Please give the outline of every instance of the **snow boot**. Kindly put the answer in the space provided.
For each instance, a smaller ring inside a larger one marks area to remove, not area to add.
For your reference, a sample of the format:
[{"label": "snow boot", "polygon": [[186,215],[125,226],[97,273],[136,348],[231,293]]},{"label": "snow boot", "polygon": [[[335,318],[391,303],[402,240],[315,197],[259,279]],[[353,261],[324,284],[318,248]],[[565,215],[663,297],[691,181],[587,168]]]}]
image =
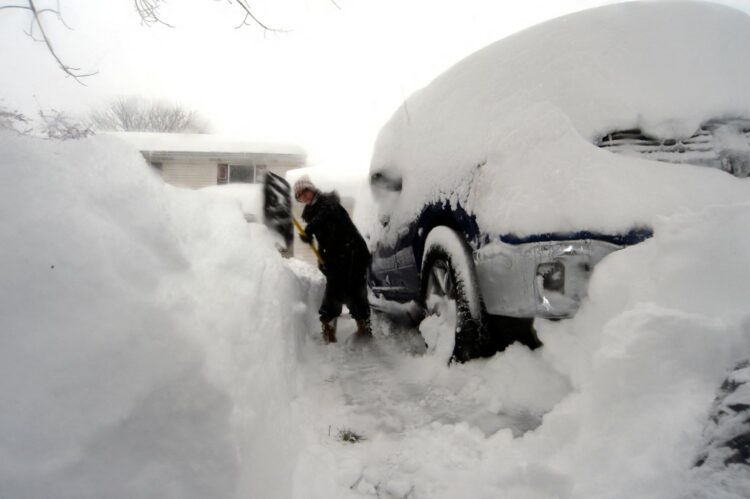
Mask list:
[{"label": "snow boot", "polygon": [[324,340],[326,344],[334,343],[337,341],[336,336],[336,321],[337,320],[333,319],[329,321],[325,321],[321,319],[322,331],[322,335]]},{"label": "snow boot", "polygon": [[355,334],[359,336],[364,338],[368,338],[372,337],[371,322],[369,318],[368,319],[358,320],[356,322],[357,326],[357,330]]},{"label": "snow boot", "polygon": [[372,334],[370,319],[365,319],[363,320],[356,320],[357,330],[352,334],[346,338],[345,342],[347,347],[354,349],[360,349],[365,348],[372,344],[373,335]]}]

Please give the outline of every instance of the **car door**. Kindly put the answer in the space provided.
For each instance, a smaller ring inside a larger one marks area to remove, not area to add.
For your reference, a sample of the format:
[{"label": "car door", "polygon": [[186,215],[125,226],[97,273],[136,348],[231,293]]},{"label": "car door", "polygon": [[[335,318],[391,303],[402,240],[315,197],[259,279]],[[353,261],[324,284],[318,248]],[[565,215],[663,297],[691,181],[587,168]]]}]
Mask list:
[{"label": "car door", "polygon": [[397,229],[390,228],[390,210],[397,205],[402,186],[402,179],[398,171],[383,169],[372,174],[370,180],[371,187],[379,212],[380,222],[387,233],[393,230],[397,230],[396,238],[385,238],[375,244],[369,275],[370,287],[375,294],[389,300],[404,302],[418,298],[420,293],[419,279],[415,256],[413,250],[413,243],[416,232],[416,221]]},{"label": "car door", "polygon": [[416,224],[412,224],[399,230],[398,236],[393,244],[387,244],[379,243],[375,249],[370,270],[370,285],[373,292],[377,295],[389,300],[404,302],[418,299],[420,295],[420,288],[419,273],[413,248],[413,240],[416,234]]}]

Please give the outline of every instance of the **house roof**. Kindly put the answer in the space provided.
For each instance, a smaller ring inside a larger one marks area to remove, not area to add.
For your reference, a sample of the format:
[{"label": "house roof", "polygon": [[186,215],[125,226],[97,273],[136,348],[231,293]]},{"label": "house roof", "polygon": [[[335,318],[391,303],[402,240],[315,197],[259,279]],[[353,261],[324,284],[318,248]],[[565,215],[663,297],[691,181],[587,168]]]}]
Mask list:
[{"label": "house roof", "polygon": [[306,152],[303,148],[295,144],[275,142],[255,141],[236,136],[217,134],[156,133],[152,132],[108,132],[107,135],[118,137],[137,148],[140,152],[180,152],[249,154],[279,154],[305,156]]}]

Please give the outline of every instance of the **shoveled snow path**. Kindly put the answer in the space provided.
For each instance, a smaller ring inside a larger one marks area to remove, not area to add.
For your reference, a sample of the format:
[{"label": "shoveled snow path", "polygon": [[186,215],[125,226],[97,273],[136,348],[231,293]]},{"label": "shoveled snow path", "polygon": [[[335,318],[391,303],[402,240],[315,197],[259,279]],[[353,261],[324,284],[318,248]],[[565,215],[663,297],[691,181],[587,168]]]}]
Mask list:
[{"label": "shoveled snow path", "polygon": [[[515,438],[539,426],[543,415],[571,391],[568,380],[543,360],[541,354],[516,345],[495,357],[448,367],[443,359],[425,353],[424,341],[417,329],[400,326],[378,316],[373,317],[374,338],[364,342],[354,342],[355,322],[347,315],[338,320],[338,343],[331,345],[322,344],[315,311],[307,308],[309,331],[299,344],[298,356],[300,371],[298,396],[293,405],[306,438],[294,478],[294,497],[450,497],[450,482],[456,484],[473,478],[464,474],[464,470],[476,470],[481,459],[481,442],[488,438]],[[312,294],[322,291],[322,279],[294,260],[290,265]],[[363,440],[353,444],[342,441],[341,432],[355,433]],[[527,389],[530,385],[538,388],[532,393]],[[450,327],[439,323],[431,327]]]},{"label": "shoveled snow path", "polygon": [[464,421],[476,426],[488,435],[502,428],[510,428],[516,436],[540,425],[542,415],[516,405],[504,409],[494,404],[490,398],[481,396],[481,368],[488,361],[479,361],[462,366],[445,367],[442,361],[424,356],[423,342],[417,330],[405,328],[379,318],[374,321],[375,336],[372,340],[358,343],[354,341],[354,321],[345,316],[339,320],[339,344],[326,346],[316,345],[322,361],[328,364],[321,369],[325,375],[323,389],[338,391],[354,422],[362,420],[363,428],[351,428],[364,434],[376,432],[398,433],[416,429],[433,423],[454,424]]}]

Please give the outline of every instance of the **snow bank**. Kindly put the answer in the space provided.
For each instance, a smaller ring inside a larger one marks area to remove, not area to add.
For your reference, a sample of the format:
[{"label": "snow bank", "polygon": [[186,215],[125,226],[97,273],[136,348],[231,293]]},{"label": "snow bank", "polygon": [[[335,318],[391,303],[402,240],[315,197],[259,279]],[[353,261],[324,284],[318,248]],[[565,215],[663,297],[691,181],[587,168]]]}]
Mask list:
[{"label": "snow bank", "polygon": [[[3,134],[0,208],[5,217],[0,227],[0,395],[5,402],[0,418],[0,496],[18,498],[155,497],[196,498],[266,497],[333,498],[369,497],[652,498],[745,498],[750,471],[743,465],[722,466],[720,457],[694,467],[718,432],[709,419],[721,382],[738,361],[750,358],[750,317],[746,305],[750,282],[749,202],[730,201],[657,219],[653,239],[609,256],[594,270],[589,296],[574,320],[537,323],[545,347],[533,352],[517,344],[492,358],[448,368],[439,358],[409,356],[394,331],[380,331],[372,349],[359,352],[310,342],[322,281],[315,269],[298,261],[284,262],[273,249],[272,238],[261,224],[247,224],[235,205],[162,184],[137,154],[112,138],[98,137],[79,142],[57,143]],[[353,445],[336,440],[337,432],[350,427],[367,438]],[[355,330],[352,321],[340,321],[341,339]]]},{"label": "snow bank", "polygon": [[[529,449],[536,447],[555,472],[574,476],[575,497],[683,497],[705,487],[703,497],[711,497],[711,483],[693,480],[694,464],[702,446],[702,431],[708,424],[708,414],[722,380],[735,363],[750,356],[750,323],[746,305],[750,267],[744,262],[750,248],[750,240],[743,229],[750,221],[750,204],[745,203],[683,213],[660,220],[653,240],[610,256],[596,270],[590,289],[590,296],[574,320],[542,331],[549,359],[560,369],[569,373],[577,392],[547,416],[540,432],[529,440]],[[745,492],[736,482],[729,497],[742,497]],[[552,446],[559,451],[550,456],[550,441],[559,443]],[[746,467],[737,468],[738,475],[750,473]]]},{"label": "snow bank", "polygon": [[264,221],[263,202],[263,184],[253,184],[235,183],[233,184],[218,185],[201,188],[200,192],[238,204],[246,220],[252,222],[257,222],[261,223]]},{"label": "snow bank", "polygon": [[722,199],[748,199],[750,186],[718,171],[687,165],[670,165],[637,158],[616,156],[593,145],[593,140],[611,131],[639,128],[656,137],[675,138],[691,136],[705,119],[750,115],[750,69],[745,61],[750,48],[750,17],[738,11],[710,3],[677,1],[673,2],[631,2],[589,10],[552,20],[490,45],[455,65],[425,88],[409,97],[380,132],[372,159],[371,173],[385,170],[403,175],[403,190],[394,203],[381,203],[379,209],[392,219],[385,235],[373,215],[366,224],[376,239],[394,237],[402,225],[414,219],[425,203],[449,200],[476,214],[480,228],[491,233],[524,235],[561,231],[627,231],[635,226],[652,225],[659,216],[671,214],[685,206],[696,210]]},{"label": "snow bank", "polygon": [[299,310],[306,297],[278,254],[265,227],[246,223],[237,207],[165,185],[150,170],[138,152],[112,137],[96,137],[82,141],[52,142],[1,133],[0,138],[0,212],[4,216],[0,229],[0,394],[4,403],[0,416],[0,496],[13,498],[152,497],[284,497],[290,493],[287,478],[295,463],[294,438],[296,423],[287,408],[295,389],[297,336],[307,327]]},{"label": "snow bank", "polygon": [[[404,360],[386,358],[379,374],[370,360],[359,365],[361,381],[351,380],[353,373],[341,372],[343,393],[318,408],[320,420],[361,432],[368,440],[352,445],[325,438],[322,427],[302,453],[295,475],[299,484],[312,482],[315,486],[297,490],[296,497],[433,497],[620,499],[747,498],[750,468],[740,463],[724,465],[718,432],[710,417],[723,380],[738,362],[750,358],[750,314],[746,306],[750,289],[750,234],[750,203],[742,201],[659,218],[653,239],[610,255],[595,269],[589,294],[575,318],[560,322],[536,321],[543,347],[533,352],[517,344],[494,357],[448,368],[438,359],[427,357]],[[699,468],[695,465],[710,450],[712,459]],[[731,404],[746,404],[739,391]],[[723,431],[738,433],[742,427],[734,426]]]}]

